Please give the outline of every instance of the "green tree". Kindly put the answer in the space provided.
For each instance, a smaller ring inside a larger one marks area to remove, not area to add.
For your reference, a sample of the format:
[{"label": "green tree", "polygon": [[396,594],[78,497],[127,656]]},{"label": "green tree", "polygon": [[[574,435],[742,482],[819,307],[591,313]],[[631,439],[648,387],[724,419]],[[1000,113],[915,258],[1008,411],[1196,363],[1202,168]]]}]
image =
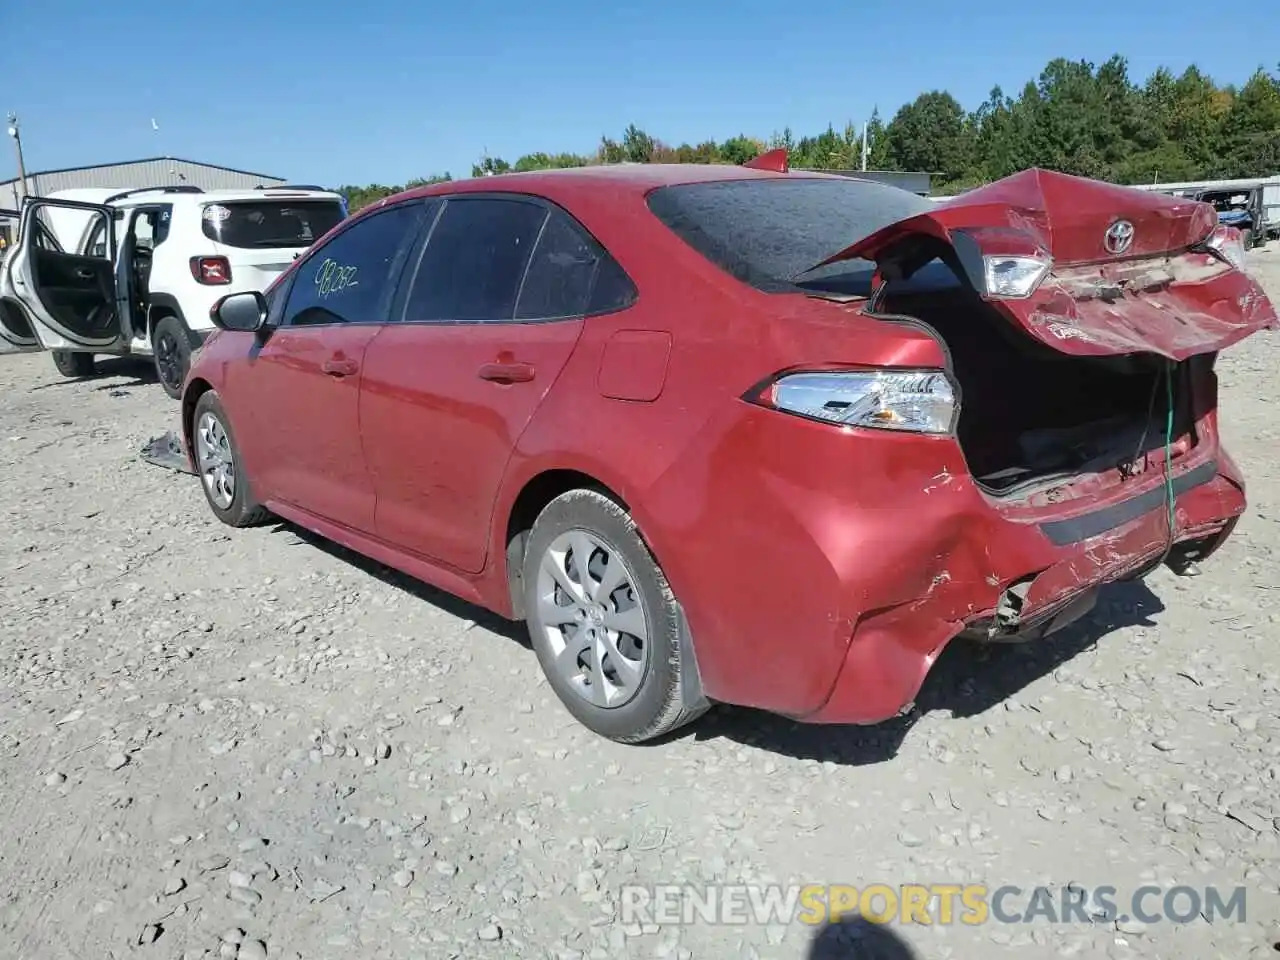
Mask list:
[{"label": "green tree", "polygon": [[472,165],[472,177],[496,175],[512,171],[508,162],[500,158],[491,157],[486,155],[479,163]]},{"label": "green tree", "polygon": [[929,91],[901,108],[887,126],[884,135],[888,159],[893,169],[938,173],[944,181],[960,179],[968,173],[973,163],[973,133],[962,107],[951,94],[941,91]]},{"label": "green tree", "polygon": [[[1117,54],[1099,65],[1060,58],[1051,61],[1013,97],[997,86],[968,114],[950,92],[926,91],[900,108],[886,125],[875,110],[867,125],[870,169],[926,171],[937,175],[939,188],[951,192],[1035,166],[1125,183],[1268,175],[1280,172],[1280,74],[1260,69],[1239,88],[1219,84],[1194,65],[1177,75],[1161,66],[1140,85],[1131,78],[1127,61]],[[800,137],[788,126],[764,141],[742,134],[717,142],[667,144],[630,123],[618,139],[605,135],[592,153],[530,151],[513,164],[488,155],[472,167],[472,176],[611,163],[745,163],[770,148],[786,147],[793,168],[859,170],[862,158],[862,132],[853,123]],[[353,210],[399,191],[399,187],[373,184],[340,188]],[[410,181],[409,187],[449,179],[446,174]]]},{"label": "green tree", "polygon": [[1280,155],[1280,80],[1259,69],[1236,94],[1222,119],[1221,158],[1215,166],[1216,171],[1226,177],[1243,177],[1258,169],[1277,169],[1277,159]]},{"label": "green tree", "polygon": [[631,123],[625,131],[622,138],[621,147],[627,161],[635,163],[650,163],[656,146],[654,139]]},{"label": "green tree", "polygon": [[718,154],[724,163],[736,164],[740,165],[759,156],[763,151],[759,142],[743,135],[739,135],[728,139],[719,145]]}]

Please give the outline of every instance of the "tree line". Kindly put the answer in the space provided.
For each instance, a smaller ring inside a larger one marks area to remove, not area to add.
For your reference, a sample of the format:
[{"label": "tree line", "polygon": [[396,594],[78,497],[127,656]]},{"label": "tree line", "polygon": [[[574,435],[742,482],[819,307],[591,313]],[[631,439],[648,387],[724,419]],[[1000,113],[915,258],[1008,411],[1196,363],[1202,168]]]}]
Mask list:
[{"label": "tree line", "polygon": [[[1125,184],[1280,174],[1280,65],[1275,73],[1259,68],[1242,86],[1220,85],[1194,65],[1177,75],[1162,66],[1140,84],[1130,78],[1127,61],[1118,54],[1100,65],[1055,58],[1014,97],[997,86],[979,107],[969,112],[948,91],[928,90],[900,108],[886,124],[876,111],[867,123],[868,169],[931,172],[938,193],[953,193],[1033,166]],[[616,139],[605,136],[591,154],[536,152],[511,161],[487,155],[472,167],[471,176],[612,163],[744,163],[771,148],[787,147],[793,169],[852,170],[861,168],[863,132],[851,124],[796,139],[789,127],[767,139],[739,135],[720,142],[667,144],[632,124]],[[340,187],[353,211],[404,188],[453,179],[446,172],[396,187],[377,184]]]}]

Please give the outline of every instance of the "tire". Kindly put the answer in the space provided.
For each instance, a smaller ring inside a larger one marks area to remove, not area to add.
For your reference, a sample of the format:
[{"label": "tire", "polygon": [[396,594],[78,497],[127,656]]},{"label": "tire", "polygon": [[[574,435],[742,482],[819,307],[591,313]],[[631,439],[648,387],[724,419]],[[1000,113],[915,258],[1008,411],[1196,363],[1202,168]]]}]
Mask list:
[{"label": "tire", "polygon": [[1254,247],[1253,235],[1252,231],[1248,229],[1243,229],[1241,232],[1241,240],[1243,247],[1246,251],[1250,250]]},{"label": "tire", "polygon": [[[192,447],[197,475],[211,510],[220,521],[232,527],[245,527],[262,524],[271,514],[254,500],[231,424],[215,391],[209,390],[199,397],[192,417]],[[230,497],[226,482],[230,478]]]},{"label": "tire", "polygon": [[181,321],[175,316],[168,315],[161,318],[155,326],[151,337],[154,363],[157,377],[166,394],[172,399],[180,399],[184,382],[190,366],[192,350],[187,332]]},{"label": "tire", "polygon": [[60,350],[51,351],[54,364],[59,373],[68,378],[84,378],[93,376],[96,372],[96,362],[93,354],[89,353]]},{"label": "tire", "polygon": [[[526,620],[535,654],[552,688],[573,717],[598,735],[623,743],[637,743],[661,736],[699,717],[711,705],[697,692],[696,666],[682,654],[690,649],[683,617],[663,573],[640,536],[629,514],[615,501],[595,490],[577,489],[557,497],[540,513],[529,535],[522,571]],[[610,594],[593,599],[582,596],[575,547],[589,555],[589,579],[598,590],[604,577],[618,583]],[[639,630],[636,635],[606,627],[610,621]],[[584,631],[601,631],[591,639],[575,640]],[[596,670],[595,650],[606,648],[598,663],[604,669]],[[572,594],[559,585],[566,582],[577,591]],[[556,564],[560,578],[550,572]]]}]

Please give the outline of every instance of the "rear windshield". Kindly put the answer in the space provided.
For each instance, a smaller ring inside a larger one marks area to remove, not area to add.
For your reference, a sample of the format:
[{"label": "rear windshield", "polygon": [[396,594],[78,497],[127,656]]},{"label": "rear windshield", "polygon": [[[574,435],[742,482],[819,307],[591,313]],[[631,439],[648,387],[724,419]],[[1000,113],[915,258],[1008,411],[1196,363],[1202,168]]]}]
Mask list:
[{"label": "rear windshield", "polygon": [[341,205],[337,200],[292,201],[275,200],[271,201],[234,201],[206,204],[201,217],[204,235],[218,243],[241,248],[291,248],[308,247],[345,218]]},{"label": "rear windshield", "polygon": [[[649,209],[674,232],[705,257],[740,280],[767,292],[795,290],[794,279],[821,261],[890,224],[932,209],[934,203],[900,188],[848,178],[766,178],[686,184],[660,188],[648,196]],[[806,285],[827,275],[844,275],[872,269],[865,261],[850,261],[805,274]]]}]

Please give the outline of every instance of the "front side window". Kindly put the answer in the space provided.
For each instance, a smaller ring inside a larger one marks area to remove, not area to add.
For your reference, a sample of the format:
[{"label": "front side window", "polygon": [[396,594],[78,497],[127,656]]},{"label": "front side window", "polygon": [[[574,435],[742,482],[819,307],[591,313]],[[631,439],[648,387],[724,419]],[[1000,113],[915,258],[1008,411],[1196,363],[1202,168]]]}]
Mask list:
[{"label": "front side window", "polygon": [[339,200],[280,200],[227,201],[206,203],[200,212],[204,236],[218,243],[231,247],[263,249],[308,247],[346,218]]},{"label": "front side window", "polygon": [[397,278],[404,254],[411,243],[422,218],[424,208],[421,203],[405,203],[371,214],[344,230],[314,252],[301,264],[292,280],[285,309],[284,326],[386,322],[391,288]]},{"label": "front side window", "polygon": [[545,206],[516,199],[481,198],[448,200],[419,261],[407,298],[404,320],[465,322],[513,320],[523,278],[547,214]]}]

